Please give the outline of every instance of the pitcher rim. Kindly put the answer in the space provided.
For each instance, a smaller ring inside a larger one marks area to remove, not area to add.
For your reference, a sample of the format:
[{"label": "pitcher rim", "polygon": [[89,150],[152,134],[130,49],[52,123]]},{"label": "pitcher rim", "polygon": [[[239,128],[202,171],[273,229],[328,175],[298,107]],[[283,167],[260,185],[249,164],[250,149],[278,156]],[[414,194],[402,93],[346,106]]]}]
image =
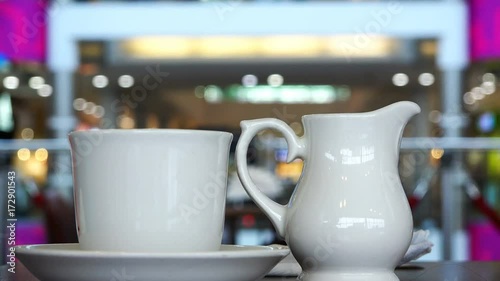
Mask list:
[{"label": "pitcher rim", "polygon": [[[415,114],[421,111],[420,107],[416,103],[409,101],[399,101],[377,109],[372,111],[361,112],[345,113],[327,113],[311,114],[303,115],[301,119],[324,118],[362,118],[373,117],[379,114],[392,108],[393,109],[399,107],[403,105],[409,106],[414,108]],[[411,111],[411,108],[406,108]],[[415,112],[415,106],[417,110]]]},{"label": "pitcher rim", "polygon": [[303,119],[322,118],[330,118],[334,117],[343,118],[360,118],[373,117],[375,113],[374,114],[374,110],[369,112],[349,113],[329,113],[311,114],[303,115],[302,117]]}]

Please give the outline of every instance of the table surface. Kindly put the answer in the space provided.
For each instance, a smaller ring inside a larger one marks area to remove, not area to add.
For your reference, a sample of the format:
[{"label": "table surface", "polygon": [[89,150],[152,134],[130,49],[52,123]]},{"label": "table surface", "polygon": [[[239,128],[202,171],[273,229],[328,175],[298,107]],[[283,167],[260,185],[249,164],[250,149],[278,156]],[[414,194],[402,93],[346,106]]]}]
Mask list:
[{"label": "table surface", "polygon": [[[401,281],[500,281],[500,261],[493,262],[416,262],[407,264],[395,270],[397,275]],[[262,280],[269,281],[296,280],[296,277],[267,277]]]},{"label": "table surface", "polygon": [[[396,270],[397,275],[401,281],[500,281],[500,261],[494,262],[433,262],[423,263],[417,262],[408,264]],[[10,280],[21,281],[36,281],[37,279],[33,277],[21,266],[13,278],[7,279],[5,277],[11,274],[5,272],[6,266],[0,266],[0,281]],[[296,277],[267,277],[262,280],[266,281],[279,281],[296,280]],[[195,281],[204,281],[202,280],[192,280]]]}]

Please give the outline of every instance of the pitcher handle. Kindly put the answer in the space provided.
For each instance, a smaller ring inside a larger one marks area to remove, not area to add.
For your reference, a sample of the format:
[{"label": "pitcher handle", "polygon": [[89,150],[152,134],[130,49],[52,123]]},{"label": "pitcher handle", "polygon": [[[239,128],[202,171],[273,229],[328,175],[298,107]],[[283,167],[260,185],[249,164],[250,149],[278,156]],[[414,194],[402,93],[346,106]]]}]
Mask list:
[{"label": "pitcher handle", "polygon": [[305,142],[303,138],[298,138],[291,128],[283,121],[273,118],[266,118],[262,119],[248,120],[240,122],[242,133],[238,142],[236,150],[236,157],[237,171],[241,182],[246,191],[259,208],[264,212],[271,221],[281,239],[285,237],[286,206],[276,203],[258,189],[251,179],[248,170],[246,158],[249,144],[255,135],[260,131],[268,128],[277,130],[283,134],[289,146],[287,158],[287,163],[297,158],[304,159],[305,155]]}]

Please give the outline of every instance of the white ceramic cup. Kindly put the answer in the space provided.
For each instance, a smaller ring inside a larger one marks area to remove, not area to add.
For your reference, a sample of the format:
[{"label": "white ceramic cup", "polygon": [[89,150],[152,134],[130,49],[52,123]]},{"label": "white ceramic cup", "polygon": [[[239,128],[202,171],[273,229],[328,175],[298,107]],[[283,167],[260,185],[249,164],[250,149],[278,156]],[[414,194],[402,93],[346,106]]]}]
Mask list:
[{"label": "white ceramic cup", "polygon": [[158,130],[101,130],[72,132],[69,136],[71,147],[73,166],[75,208],[79,242],[82,250],[137,252],[191,252],[214,251],[220,248],[223,231],[227,178],[228,157],[232,134],[226,132],[164,129]]}]

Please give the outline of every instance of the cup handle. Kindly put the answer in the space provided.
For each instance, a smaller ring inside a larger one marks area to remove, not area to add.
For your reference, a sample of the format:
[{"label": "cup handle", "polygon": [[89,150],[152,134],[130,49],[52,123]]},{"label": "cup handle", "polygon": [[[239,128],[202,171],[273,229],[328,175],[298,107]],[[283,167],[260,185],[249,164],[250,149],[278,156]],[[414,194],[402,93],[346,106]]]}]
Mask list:
[{"label": "cup handle", "polygon": [[305,155],[305,140],[297,137],[291,128],[284,122],[280,120],[272,118],[265,118],[263,119],[247,120],[240,123],[242,129],[242,133],[238,142],[236,150],[236,157],[237,171],[241,182],[246,191],[259,208],[264,212],[271,221],[277,232],[281,238],[285,238],[285,225],[287,208],[283,205],[276,203],[259,190],[257,186],[252,181],[249,174],[247,164],[247,153],[249,144],[255,135],[260,131],[268,128],[277,130],[283,134],[289,146],[287,158],[287,163],[297,158],[304,159]]}]

